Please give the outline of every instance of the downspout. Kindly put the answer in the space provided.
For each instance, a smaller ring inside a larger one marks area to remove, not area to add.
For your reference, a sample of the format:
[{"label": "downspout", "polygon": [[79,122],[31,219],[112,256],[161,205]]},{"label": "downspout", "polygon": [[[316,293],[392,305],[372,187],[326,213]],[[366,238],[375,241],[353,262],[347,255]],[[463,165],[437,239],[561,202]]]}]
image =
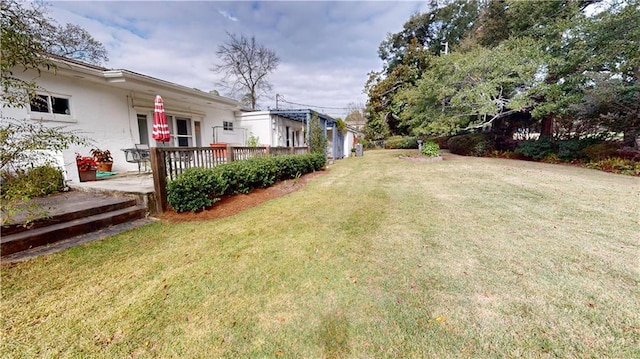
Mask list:
[{"label": "downspout", "polygon": [[214,126],[212,127],[213,133],[213,143],[219,143],[217,142],[216,129],[221,128],[223,128],[223,126]]},{"label": "downspout", "polygon": [[308,148],[310,144],[309,141],[310,122],[310,112],[307,112],[306,117],[305,124],[306,124],[305,143],[307,146]]}]

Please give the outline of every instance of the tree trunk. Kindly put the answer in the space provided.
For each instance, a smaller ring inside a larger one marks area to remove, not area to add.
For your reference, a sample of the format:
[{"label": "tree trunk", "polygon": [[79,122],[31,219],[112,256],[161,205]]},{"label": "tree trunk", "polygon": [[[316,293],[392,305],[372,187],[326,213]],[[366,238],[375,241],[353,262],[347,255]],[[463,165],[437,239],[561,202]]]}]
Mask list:
[{"label": "tree trunk", "polygon": [[540,134],[540,138],[547,138],[552,137],[553,133],[554,115],[548,115],[548,116],[542,119],[541,124]]}]

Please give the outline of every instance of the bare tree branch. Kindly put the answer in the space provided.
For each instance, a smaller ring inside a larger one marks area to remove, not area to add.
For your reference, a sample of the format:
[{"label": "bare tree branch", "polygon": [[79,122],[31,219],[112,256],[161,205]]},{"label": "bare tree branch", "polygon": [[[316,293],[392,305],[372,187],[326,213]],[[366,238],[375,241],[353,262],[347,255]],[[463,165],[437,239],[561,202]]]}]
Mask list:
[{"label": "bare tree branch", "polygon": [[234,34],[227,33],[229,40],[219,46],[216,53],[220,59],[220,63],[216,64],[211,70],[215,72],[219,72],[223,74],[221,84],[229,89],[236,96],[239,92],[243,98],[246,96],[252,109],[256,109],[257,101],[262,93],[270,90],[271,86],[266,77],[276,69],[279,63],[279,59],[275,52],[257,43],[254,37],[248,38],[243,35],[238,36]]}]

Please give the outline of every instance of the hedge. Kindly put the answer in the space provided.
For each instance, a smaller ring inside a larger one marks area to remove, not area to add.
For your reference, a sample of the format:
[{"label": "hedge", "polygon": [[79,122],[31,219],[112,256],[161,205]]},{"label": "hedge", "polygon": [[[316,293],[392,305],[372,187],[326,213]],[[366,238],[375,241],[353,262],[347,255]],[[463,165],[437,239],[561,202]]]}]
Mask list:
[{"label": "hedge", "polygon": [[195,212],[211,206],[223,196],[249,192],[254,189],[268,187],[278,181],[295,178],[303,174],[323,169],[326,164],[326,158],[324,154],[309,153],[297,155],[290,155],[256,158],[219,165],[211,169],[199,168],[189,168],[175,179],[167,184],[167,199],[170,205],[178,212],[190,211]]},{"label": "hedge", "polygon": [[470,134],[454,136],[448,139],[447,145],[451,153],[467,156],[473,156],[482,157],[487,155],[494,150],[494,142],[492,134],[476,133],[473,134]]}]

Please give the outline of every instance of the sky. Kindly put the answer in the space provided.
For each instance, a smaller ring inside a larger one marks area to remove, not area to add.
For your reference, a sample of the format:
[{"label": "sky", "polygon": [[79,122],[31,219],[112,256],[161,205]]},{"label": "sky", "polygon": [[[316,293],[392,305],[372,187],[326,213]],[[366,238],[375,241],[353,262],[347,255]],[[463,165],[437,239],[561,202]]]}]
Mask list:
[{"label": "sky", "polygon": [[380,71],[383,65],[377,54],[378,47],[388,33],[398,32],[413,13],[427,11],[427,2],[403,1],[132,1],[49,1],[49,15],[60,24],[73,23],[81,26],[107,48],[109,60],[104,66],[113,69],[124,69],[206,91],[217,90],[224,96],[227,92],[218,84],[223,75],[210,70],[218,60],[216,54],[218,46],[229,39],[226,32],[255,38],[257,42],[276,52],[280,59],[280,65],[268,78],[274,89],[258,102],[261,109],[275,108],[276,93],[285,101],[307,106],[294,105],[280,101],[279,108],[310,108],[335,116],[345,117],[347,106],[351,103],[365,104],[367,96],[362,92],[370,71]]}]

